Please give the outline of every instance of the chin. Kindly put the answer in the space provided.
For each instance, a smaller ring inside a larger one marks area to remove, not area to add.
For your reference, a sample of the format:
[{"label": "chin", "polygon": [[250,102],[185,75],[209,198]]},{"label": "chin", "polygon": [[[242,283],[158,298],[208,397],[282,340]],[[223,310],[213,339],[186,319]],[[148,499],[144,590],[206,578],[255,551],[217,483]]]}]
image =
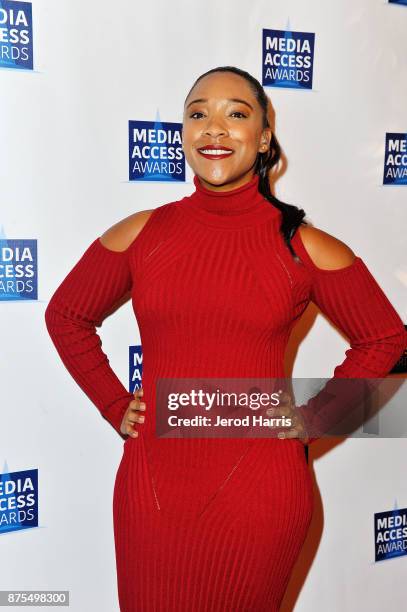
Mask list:
[{"label": "chin", "polygon": [[215,188],[215,187],[220,189],[220,188],[224,187],[227,189],[233,187],[228,187],[230,184],[234,182],[234,179],[223,178],[221,179],[216,179],[210,178],[209,180],[205,179],[208,184]]},{"label": "chin", "polygon": [[231,180],[226,177],[215,177],[212,176],[208,177],[203,177],[207,182],[212,184],[215,185],[222,185],[222,184],[230,182],[230,181]]},{"label": "chin", "polygon": [[200,178],[208,183],[219,186],[227,183],[235,181],[236,179],[235,177],[231,177],[223,173],[215,174],[217,173],[203,173],[195,172],[198,176]]}]

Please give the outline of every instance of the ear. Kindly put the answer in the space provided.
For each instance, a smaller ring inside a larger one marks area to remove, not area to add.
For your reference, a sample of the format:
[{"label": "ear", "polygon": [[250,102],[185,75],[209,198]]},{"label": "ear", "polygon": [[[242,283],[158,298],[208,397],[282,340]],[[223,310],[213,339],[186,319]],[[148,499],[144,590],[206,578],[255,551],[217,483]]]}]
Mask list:
[{"label": "ear", "polygon": [[272,136],[272,131],[270,127],[266,128],[264,128],[261,135],[259,149],[257,150],[261,153],[264,153],[269,150],[271,140]]}]

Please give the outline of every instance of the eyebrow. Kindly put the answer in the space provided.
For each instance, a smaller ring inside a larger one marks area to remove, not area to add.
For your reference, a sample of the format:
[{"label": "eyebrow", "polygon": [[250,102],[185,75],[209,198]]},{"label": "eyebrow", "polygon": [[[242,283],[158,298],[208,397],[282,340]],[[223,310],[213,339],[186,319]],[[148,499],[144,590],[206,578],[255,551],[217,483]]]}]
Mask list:
[{"label": "eyebrow", "polygon": [[[253,110],[253,107],[247,101],[237,98],[229,98],[228,101],[245,104],[246,105],[252,110]],[[196,99],[190,102],[186,107],[186,110],[190,106],[195,103],[202,102],[206,102],[209,100],[202,98],[198,99]]]}]

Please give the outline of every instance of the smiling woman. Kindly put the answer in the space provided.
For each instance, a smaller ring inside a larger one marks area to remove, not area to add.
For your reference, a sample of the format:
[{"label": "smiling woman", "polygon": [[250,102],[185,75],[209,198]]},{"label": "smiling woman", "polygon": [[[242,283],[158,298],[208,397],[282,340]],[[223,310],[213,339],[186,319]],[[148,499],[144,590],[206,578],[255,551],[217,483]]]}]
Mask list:
[{"label": "smiling woman", "polygon": [[[211,69],[196,79],[184,102],[183,130],[182,134],[186,159],[204,186],[214,191],[222,191],[236,188],[244,184],[255,174],[259,174],[259,191],[282,215],[281,230],[285,243],[294,257],[297,256],[290,241],[300,224],[307,225],[304,220],[305,212],[294,205],[284,203],[272,193],[270,178],[271,171],[278,165],[281,155],[281,149],[275,134],[272,130],[269,122],[270,102],[263,88],[257,80],[247,72],[236,67],[227,66]],[[217,154],[222,149],[231,152],[227,154],[212,155],[213,148]],[[225,96],[226,87],[230,96]],[[209,163],[219,161],[224,163]]]},{"label": "smiling woman", "polygon": [[[155,391],[158,379],[241,378],[251,388],[252,379],[284,379],[284,355],[291,332],[311,298],[349,338],[352,345],[335,374],[344,377],[385,376],[405,348],[406,334],[400,318],[362,260],[344,243],[315,228],[305,228],[304,211],[277,199],[270,191],[270,171],[280,160],[280,148],[267,120],[268,99],[259,81],[235,67],[220,67],[197,78],[184,104],[183,147],[187,161],[194,172],[194,190],[188,197],[128,216],[95,239],[56,291],[46,310],[46,326],[69,372],[125,441],[123,456],[116,475],[113,506],[118,588],[121,612],[277,612],[308,531],[313,511],[313,489],[304,451],[307,434],[297,414],[286,438],[221,437],[224,427],[216,427],[217,437],[174,438],[156,436],[156,418],[165,418]],[[143,403],[133,397],[114,374],[95,328],[130,291],[143,347]]]},{"label": "smiling woman", "polygon": [[[185,102],[182,134],[186,159],[188,163],[200,177],[202,184],[206,187],[221,191],[237,188],[244,184],[252,177],[258,153],[266,151],[269,147],[271,136],[271,129],[263,126],[262,110],[249,84],[242,82],[242,77],[231,72],[210,72],[196,81]],[[206,163],[213,160],[222,160],[222,164]],[[226,87],[231,94],[225,98]]]}]

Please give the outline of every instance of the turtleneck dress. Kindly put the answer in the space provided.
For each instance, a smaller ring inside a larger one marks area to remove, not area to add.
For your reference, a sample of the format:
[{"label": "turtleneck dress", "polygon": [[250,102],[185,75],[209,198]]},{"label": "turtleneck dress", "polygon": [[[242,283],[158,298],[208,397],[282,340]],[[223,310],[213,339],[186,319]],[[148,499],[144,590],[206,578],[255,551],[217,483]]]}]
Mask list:
[{"label": "turtleneck dress", "polygon": [[[195,174],[193,194],[156,207],[130,246],[120,253],[109,249],[96,237],[52,296],[45,313],[46,327],[66,368],[101,413],[124,440],[122,458],[116,474],[113,496],[113,515],[119,604],[121,612],[270,612],[278,610],[296,560],[304,542],[313,512],[312,483],[301,439],[256,438],[162,438],[156,436],[155,382],[160,378],[261,378],[284,377],[284,353],[291,331],[311,300],[348,336],[351,345],[342,364],[336,366],[333,377],[382,377],[388,373],[406,347],[406,335],[401,319],[360,257],[344,269],[322,270],[313,265],[297,230],[292,243],[301,262],[295,261],[280,233],[281,212],[259,193],[256,173],[245,185],[225,192],[206,189]],[[134,426],[140,434],[136,438],[120,434],[120,424],[133,396],[113,372],[95,328],[127,297],[131,297],[142,345],[142,380],[145,421]]]}]

